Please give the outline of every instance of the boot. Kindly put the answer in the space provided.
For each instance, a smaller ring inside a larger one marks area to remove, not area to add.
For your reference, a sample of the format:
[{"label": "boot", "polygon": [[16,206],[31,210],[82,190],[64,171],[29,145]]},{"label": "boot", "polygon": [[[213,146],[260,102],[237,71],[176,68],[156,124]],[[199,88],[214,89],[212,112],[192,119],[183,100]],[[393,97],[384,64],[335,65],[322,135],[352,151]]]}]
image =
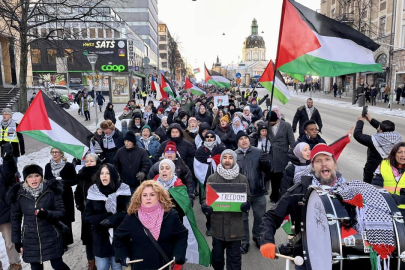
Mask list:
[{"label": "boot", "polygon": [[20,264],[11,264],[8,268],[8,270],[21,270],[22,269],[22,265]]},{"label": "boot", "polygon": [[87,269],[90,270],[97,270],[96,263],[95,265],[95,260],[88,260],[88,265]]}]

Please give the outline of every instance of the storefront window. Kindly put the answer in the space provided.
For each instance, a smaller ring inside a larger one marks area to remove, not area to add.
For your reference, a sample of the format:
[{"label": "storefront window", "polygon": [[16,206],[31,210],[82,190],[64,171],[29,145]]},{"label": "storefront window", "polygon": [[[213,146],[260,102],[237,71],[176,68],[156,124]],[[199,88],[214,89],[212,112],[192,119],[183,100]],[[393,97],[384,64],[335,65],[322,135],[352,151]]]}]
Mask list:
[{"label": "storefront window", "polygon": [[95,28],[90,28],[90,38],[95,38],[96,37],[95,34]]},{"label": "storefront window", "polygon": [[40,64],[41,62],[41,53],[40,49],[32,49],[31,51],[32,63],[35,64]]},{"label": "storefront window", "polygon": [[48,63],[56,64],[56,60],[57,50],[55,49],[47,49],[47,55]]}]

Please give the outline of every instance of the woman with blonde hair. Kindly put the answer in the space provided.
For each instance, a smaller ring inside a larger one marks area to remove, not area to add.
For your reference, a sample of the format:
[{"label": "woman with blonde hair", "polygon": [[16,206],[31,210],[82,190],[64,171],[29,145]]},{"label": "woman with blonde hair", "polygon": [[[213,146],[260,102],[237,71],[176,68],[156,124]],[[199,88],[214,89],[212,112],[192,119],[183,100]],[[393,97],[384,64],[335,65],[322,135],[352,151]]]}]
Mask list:
[{"label": "woman with blonde hair", "polygon": [[[127,260],[135,260],[142,259],[143,261],[132,264],[132,269],[158,269],[166,264],[174,258],[176,265],[184,265],[187,246],[188,231],[180,221],[177,211],[173,207],[169,194],[158,181],[150,180],[143,182],[137,189],[133,195],[127,212],[128,214],[115,232],[114,237],[114,247],[116,260],[124,266],[128,266]],[[157,248],[160,247],[161,251]]]}]

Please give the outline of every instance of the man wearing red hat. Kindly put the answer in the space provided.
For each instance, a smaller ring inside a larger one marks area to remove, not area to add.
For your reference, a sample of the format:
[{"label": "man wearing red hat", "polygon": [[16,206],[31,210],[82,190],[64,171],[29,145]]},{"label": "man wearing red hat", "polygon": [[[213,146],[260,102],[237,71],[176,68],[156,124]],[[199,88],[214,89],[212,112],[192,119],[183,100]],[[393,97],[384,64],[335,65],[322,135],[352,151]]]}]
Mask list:
[{"label": "man wearing red hat", "polygon": [[[333,187],[346,182],[342,175],[337,170],[337,164],[333,149],[325,144],[317,144],[311,152],[311,162],[312,170],[310,176],[304,176],[301,178],[301,182],[296,184],[288,190],[280,199],[277,205],[265,214],[262,221],[262,230],[261,232],[262,244],[260,249],[263,256],[267,258],[274,259],[276,250],[275,241],[275,235],[276,231],[281,225],[285,217],[290,215],[296,232],[297,233],[301,232],[301,224],[302,208],[298,204],[303,198],[309,186],[312,185],[322,186],[324,185]],[[295,241],[293,256],[302,255],[302,240],[300,236],[296,236],[297,241]],[[306,269],[305,266],[296,266],[296,269]]]}]

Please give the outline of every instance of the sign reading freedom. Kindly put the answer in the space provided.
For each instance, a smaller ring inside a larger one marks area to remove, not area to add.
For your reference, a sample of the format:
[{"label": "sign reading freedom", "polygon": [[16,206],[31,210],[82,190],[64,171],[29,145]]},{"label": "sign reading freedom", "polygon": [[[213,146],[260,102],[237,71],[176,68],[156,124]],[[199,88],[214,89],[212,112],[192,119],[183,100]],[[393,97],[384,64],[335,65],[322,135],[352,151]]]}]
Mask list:
[{"label": "sign reading freedom", "polygon": [[233,212],[241,212],[240,208],[241,204],[247,201],[247,185],[240,183],[210,183],[206,185],[206,204],[212,207],[214,211]]}]

